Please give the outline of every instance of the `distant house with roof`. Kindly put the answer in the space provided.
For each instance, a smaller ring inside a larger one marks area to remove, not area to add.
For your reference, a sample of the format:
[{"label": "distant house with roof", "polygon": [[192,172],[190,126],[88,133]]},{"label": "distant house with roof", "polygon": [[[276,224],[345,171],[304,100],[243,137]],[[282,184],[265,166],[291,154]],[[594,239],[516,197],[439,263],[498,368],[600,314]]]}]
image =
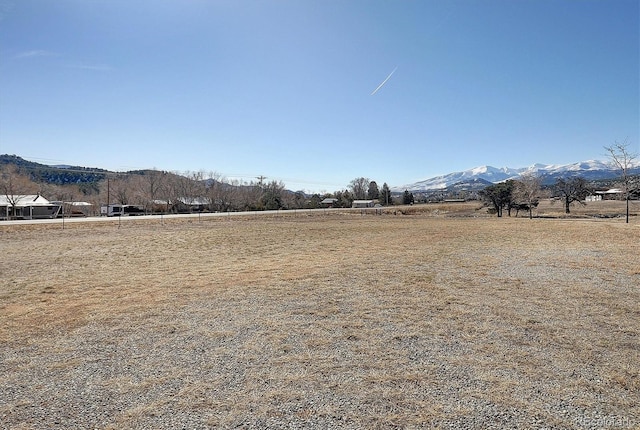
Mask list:
[{"label": "distant house with roof", "polygon": [[172,207],[172,203],[170,200],[162,199],[155,199],[150,202],[150,205],[151,213],[165,213],[169,212]]},{"label": "distant house with roof", "polygon": [[320,203],[321,206],[325,208],[331,208],[335,206],[335,205],[338,201],[338,199],[334,198],[324,198]]},{"label": "distant house with roof", "polygon": [[597,190],[592,194],[586,197],[584,201],[591,202],[605,200],[610,200],[619,199],[623,198],[624,194],[623,190],[616,188],[609,189],[605,189]]},{"label": "distant house with roof", "polygon": [[190,197],[180,197],[176,199],[173,205],[174,210],[179,213],[184,213],[201,212],[205,210],[208,204],[208,200],[204,198]]},{"label": "distant house with roof", "polygon": [[85,217],[89,216],[94,206],[91,203],[82,201],[51,201],[52,204],[61,206],[61,211],[60,216],[69,217]]},{"label": "distant house with roof", "polygon": [[31,220],[32,219],[49,219],[56,218],[60,212],[61,208],[61,204],[49,201],[45,198],[39,195],[0,195],[0,220],[17,219]]}]

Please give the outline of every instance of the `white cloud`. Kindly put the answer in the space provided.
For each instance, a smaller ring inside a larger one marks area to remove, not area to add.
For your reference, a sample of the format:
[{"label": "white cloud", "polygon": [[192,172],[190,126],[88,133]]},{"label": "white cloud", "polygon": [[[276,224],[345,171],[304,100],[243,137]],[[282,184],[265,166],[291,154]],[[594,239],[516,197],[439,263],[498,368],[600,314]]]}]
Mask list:
[{"label": "white cloud", "polygon": [[17,59],[22,59],[42,57],[55,57],[60,55],[54,52],[43,50],[29,50],[31,51],[26,51],[19,53],[13,57]]},{"label": "white cloud", "polygon": [[107,65],[101,64],[76,63],[71,63],[73,64],[67,64],[65,67],[69,68],[87,70],[92,71],[96,71],[105,72],[113,70],[113,67]]}]

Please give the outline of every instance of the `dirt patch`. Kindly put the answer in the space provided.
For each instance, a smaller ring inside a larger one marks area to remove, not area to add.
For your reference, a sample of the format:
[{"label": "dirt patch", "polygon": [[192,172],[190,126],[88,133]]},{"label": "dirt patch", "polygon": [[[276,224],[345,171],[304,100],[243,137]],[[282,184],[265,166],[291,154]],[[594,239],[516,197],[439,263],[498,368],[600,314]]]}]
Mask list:
[{"label": "dirt patch", "polygon": [[331,215],[125,224],[121,226],[76,224],[63,231],[51,225],[0,229],[0,274],[0,420],[5,428],[293,428],[380,428],[403,427],[446,428],[601,428],[617,419],[631,427],[639,425],[640,355],[640,245],[637,226],[614,221],[601,221],[381,215],[337,214]]}]

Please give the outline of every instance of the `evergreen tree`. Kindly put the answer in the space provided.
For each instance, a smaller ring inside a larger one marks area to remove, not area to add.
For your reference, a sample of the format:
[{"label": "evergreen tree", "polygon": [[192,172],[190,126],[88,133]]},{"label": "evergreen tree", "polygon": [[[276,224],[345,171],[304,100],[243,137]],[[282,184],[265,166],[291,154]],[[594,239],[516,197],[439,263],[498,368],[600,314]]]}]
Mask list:
[{"label": "evergreen tree", "polygon": [[314,193],[309,200],[308,204],[308,208],[313,209],[319,208],[321,206],[320,202],[322,201],[322,197],[318,194]]},{"label": "evergreen tree", "polygon": [[261,197],[261,203],[265,210],[277,210],[283,207],[283,202],[284,184],[280,182],[273,181],[268,184],[263,186],[263,193]]},{"label": "evergreen tree", "polygon": [[513,201],[514,180],[509,180],[504,182],[491,185],[480,191],[480,196],[487,202],[491,203],[491,204],[495,210],[498,217],[502,217],[503,209],[506,207],[510,213]]},{"label": "evergreen tree", "polygon": [[403,204],[407,205],[415,203],[414,202],[414,197],[412,193],[411,193],[407,190],[405,190],[403,197]]},{"label": "evergreen tree", "polygon": [[382,187],[379,198],[380,203],[384,206],[388,206],[393,204],[392,200],[391,191],[387,183],[385,182]]},{"label": "evergreen tree", "polygon": [[342,190],[344,191],[339,191],[335,193],[335,197],[338,201],[336,203],[336,207],[347,208],[351,207],[353,202],[354,198],[353,194],[348,191],[350,190]]},{"label": "evergreen tree", "polygon": [[377,183],[375,181],[371,181],[369,184],[367,193],[367,197],[368,199],[373,200],[378,199],[380,194],[379,191]]}]

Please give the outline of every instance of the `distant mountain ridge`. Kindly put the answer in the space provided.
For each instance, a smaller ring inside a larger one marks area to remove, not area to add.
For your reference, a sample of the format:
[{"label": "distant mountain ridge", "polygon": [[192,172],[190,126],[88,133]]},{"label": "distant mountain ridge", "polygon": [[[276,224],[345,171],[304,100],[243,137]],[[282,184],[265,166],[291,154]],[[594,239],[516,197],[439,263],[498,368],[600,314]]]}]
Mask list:
[{"label": "distant mountain ridge", "polygon": [[[468,184],[472,189],[511,179],[517,179],[523,175],[531,173],[540,176],[544,184],[549,184],[554,182],[559,178],[574,176],[579,176],[589,180],[611,179],[620,175],[620,170],[613,167],[608,163],[596,160],[585,161],[562,165],[558,164],[543,164],[537,163],[527,167],[520,168],[481,166],[467,170],[434,177],[398,187],[393,187],[391,191],[400,192],[406,190],[413,192],[423,192],[445,190],[452,187],[460,188]],[[640,163],[637,163],[630,173],[634,174],[640,174]]]},{"label": "distant mountain ridge", "polygon": [[78,166],[59,165],[55,166],[48,165],[26,160],[16,155],[1,154],[0,157],[0,165],[14,165],[22,171],[29,174],[31,178],[37,181],[59,185],[70,184],[94,184],[105,178],[109,171],[97,168],[89,168]]},{"label": "distant mountain ridge", "polygon": [[[511,179],[518,179],[522,174],[531,173],[539,175],[545,185],[553,184],[558,178],[579,176],[591,181],[615,179],[620,176],[620,171],[609,163],[597,160],[588,160],[569,164],[543,164],[537,163],[527,167],[520,168],[481,166],[459,172],[455,172],[430,178],[406,185],[390,187],[393,193],[401,193],[407,190],[411,192],[435,192],[478,191],[489,185]],[[115,173],[104,169],[64,165],[46,165],[26,160],[16,155],[1,154],[0,159],[0,166],[11,164],[30,174],[34,180],[61,185],[66,184],[89,184],[93,186],[105,178],[108,173]],[[631,170],[631,175],[640,175],[640,161]],[[130,171],[129,174],[144,174],[145,171]]]}]

